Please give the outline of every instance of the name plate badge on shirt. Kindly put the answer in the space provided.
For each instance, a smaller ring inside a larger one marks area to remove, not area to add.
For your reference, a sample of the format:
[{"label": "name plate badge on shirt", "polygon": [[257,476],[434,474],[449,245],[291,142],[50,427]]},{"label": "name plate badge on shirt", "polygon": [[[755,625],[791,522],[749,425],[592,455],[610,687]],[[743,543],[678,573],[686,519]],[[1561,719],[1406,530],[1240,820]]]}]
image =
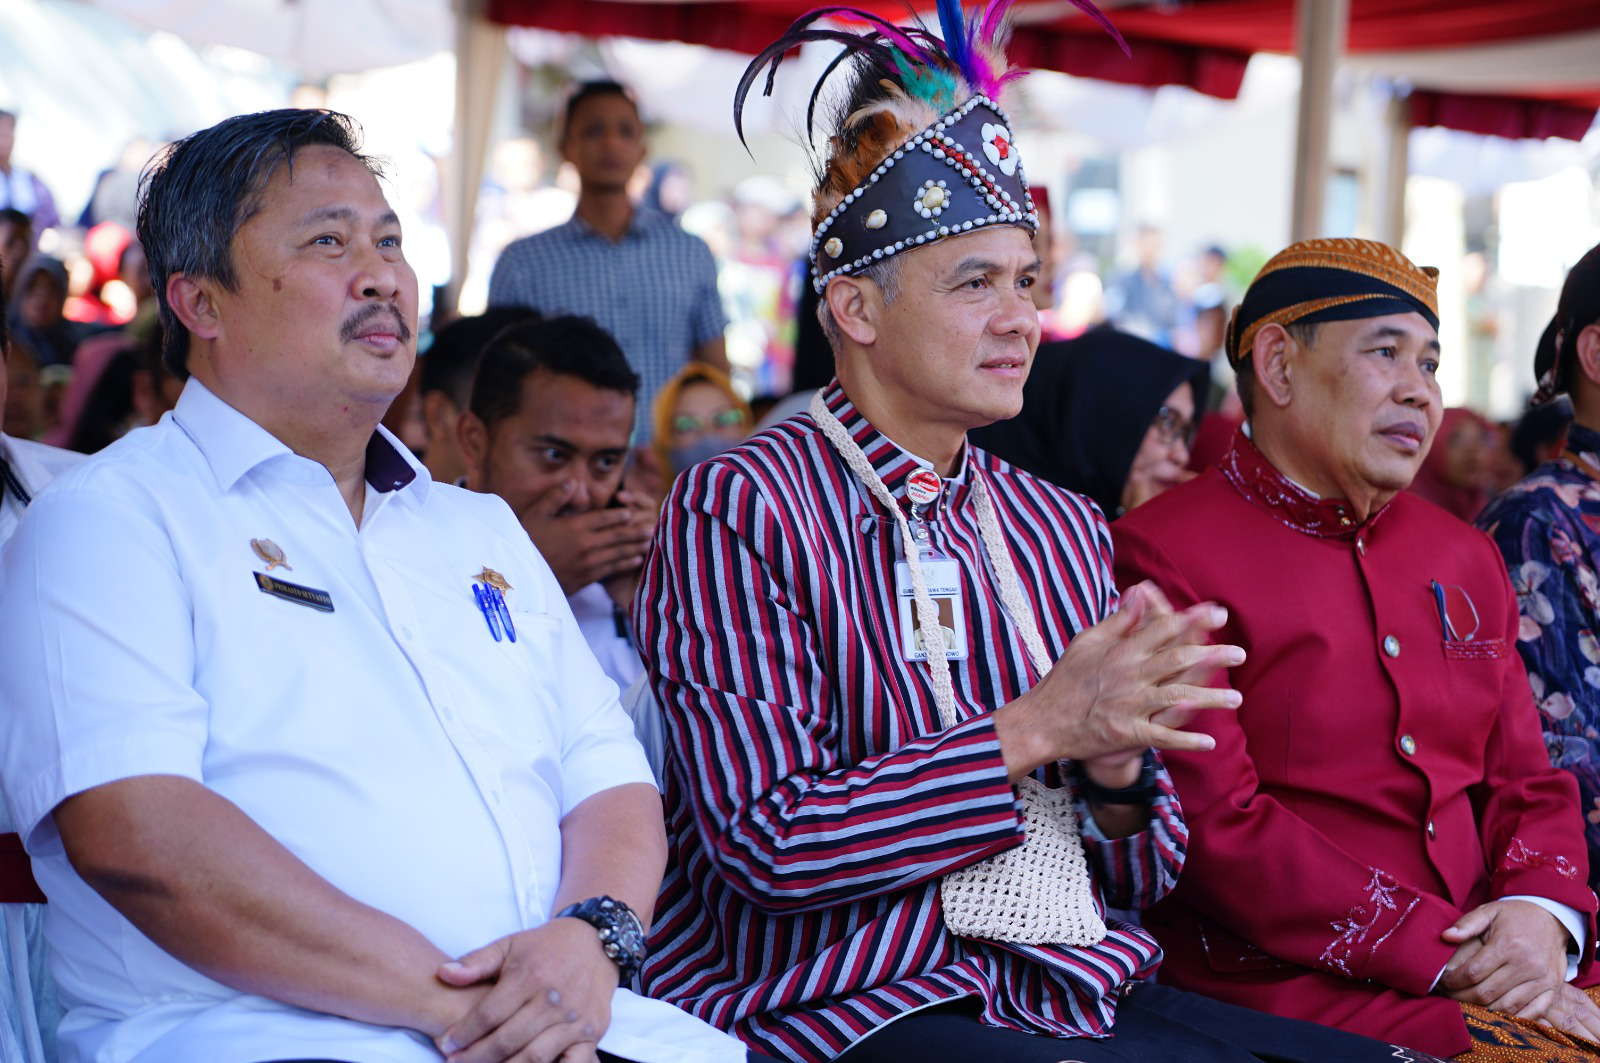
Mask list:
[{"label": "name plate badge on shirt", "polygon": [[[965,629],[959,566],[955,561],[933,555],[922,555],[920,567],[944,634],[947,659],[964,660],[968,655],[967,633]],[[896,594],[898,599],[903,658],[909,661],[926,660],[928,656],[920,626],[916,621],[916,603],[909,562],[899,560],[895,567]]]},{"label": "name plate badge on shirt", "polygon": [[253,573],[255,581],[262,592],[278,598],[325,612],[335,612],[331,595],[327,592],[303,586],[272,577],[264,573]]}]

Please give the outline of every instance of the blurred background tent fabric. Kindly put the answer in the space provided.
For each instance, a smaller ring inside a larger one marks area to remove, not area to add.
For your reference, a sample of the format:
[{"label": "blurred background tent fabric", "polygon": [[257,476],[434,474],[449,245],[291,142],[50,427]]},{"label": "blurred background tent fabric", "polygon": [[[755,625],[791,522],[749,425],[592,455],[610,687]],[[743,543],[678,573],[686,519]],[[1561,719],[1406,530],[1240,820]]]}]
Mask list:
[{"label": "blurred background tent fabric", "polygon": [[448,0],[232,0],[198,3],[193,0],[92,0],[95,5],[142,25],[170,32],[189,40],[245,48],[296,66],[305,76],[313,78],[398,65],[429,57],[450,41],[453,15]]},{"label": "blurred background tent fabric", "polygon": [[[1600,107],[1600,5],[1548,0],[1349,0],[1347,51],[1367,69],[1409,81],[1418,88],[1412,121],[1491,135],[1582,138]],[[1182,85],[1225,99],[1237,96],[1250,55],[1257,52],[1295,53],[1296,4],[1282,0],[1202,0],[1107,3],[1105,7],[1134,51],[1130,58],[1069,4],[1048,0],[1022,0],[1011,58],[1021,65],[1139,86]],[[692,42],[753,54],[776,37],[794,17],[818,5],[802,0],[489,0],[486,13],[493,21],[596,35],[612,34]],[[866,0],[855,5],[895,19],[907,6],[894,0]]]}]

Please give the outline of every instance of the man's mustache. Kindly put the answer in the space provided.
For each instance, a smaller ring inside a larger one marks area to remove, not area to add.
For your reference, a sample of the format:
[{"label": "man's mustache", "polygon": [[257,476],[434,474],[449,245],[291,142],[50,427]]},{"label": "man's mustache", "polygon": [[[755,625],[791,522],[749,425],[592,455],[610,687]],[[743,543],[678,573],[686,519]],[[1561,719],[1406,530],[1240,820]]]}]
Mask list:
[{"label": "man's mustache", "polygon": [[391,315],[396,325],[395,332],[399,340],[404,344],[412,339],[412,329],[406,322],[398,309],[392,306],[383,304],[373,304],[359,311],[342,325],[341,338],[343,342],[352,342],[371,323],[374,317],[385,315]]}]

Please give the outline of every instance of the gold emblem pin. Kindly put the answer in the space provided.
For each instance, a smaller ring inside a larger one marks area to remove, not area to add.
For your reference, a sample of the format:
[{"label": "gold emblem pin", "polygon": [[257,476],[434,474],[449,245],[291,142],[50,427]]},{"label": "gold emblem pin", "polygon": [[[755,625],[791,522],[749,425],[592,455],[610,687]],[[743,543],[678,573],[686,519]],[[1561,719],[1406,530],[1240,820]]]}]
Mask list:
[{"label": "gold emblem pin", "polygon": [[502,593],[513,589],[502,574],[485,566],[475,579]]},{"label": "gold emblem pin", "polygon": [[289,571],[293,571],[292,566],[287,563],[285,554],[281,547],[269,539],[251,539],[250,545],[255,554],[267,565],[267,572],[271,572],[275,567],[282,567]]}]

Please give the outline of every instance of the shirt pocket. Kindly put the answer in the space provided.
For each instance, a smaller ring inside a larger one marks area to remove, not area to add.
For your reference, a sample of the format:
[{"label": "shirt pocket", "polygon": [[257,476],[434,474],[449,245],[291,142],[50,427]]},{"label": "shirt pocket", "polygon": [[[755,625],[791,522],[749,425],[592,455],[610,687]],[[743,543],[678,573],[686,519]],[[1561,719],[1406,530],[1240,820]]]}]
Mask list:
[{"label": "shirt pocket", "polygon": [[1470,640],[1441,640],[1448,701],[1446,717],[1450,722],[1439,737],[1467,764],[1481,764],[1491,730],[1500,714],[1508,655],[1512,657],[1512,649],[1503,637]]},{"label": "shirt pocket", "polygon": [[1441,640],[1445,657],[1452,661],[1483,661],[1503,659],[1510,652],[1505,639],[1496,637],[1470,641],[1450,640]]},{"label": "shirt pocket", "polygon": [[478,726],[492,752],[499,758],[519,759],[536,750],[548,753],[558,740],[558,697],[561,625],[558,618],[549,614],[511,610],[508,614],[517,640],[512,643],[508,634],[496,643],[485,630],[477,648],[484,675],[493,672],[494,678],[483,694],[495,703],[478,717]]}]

